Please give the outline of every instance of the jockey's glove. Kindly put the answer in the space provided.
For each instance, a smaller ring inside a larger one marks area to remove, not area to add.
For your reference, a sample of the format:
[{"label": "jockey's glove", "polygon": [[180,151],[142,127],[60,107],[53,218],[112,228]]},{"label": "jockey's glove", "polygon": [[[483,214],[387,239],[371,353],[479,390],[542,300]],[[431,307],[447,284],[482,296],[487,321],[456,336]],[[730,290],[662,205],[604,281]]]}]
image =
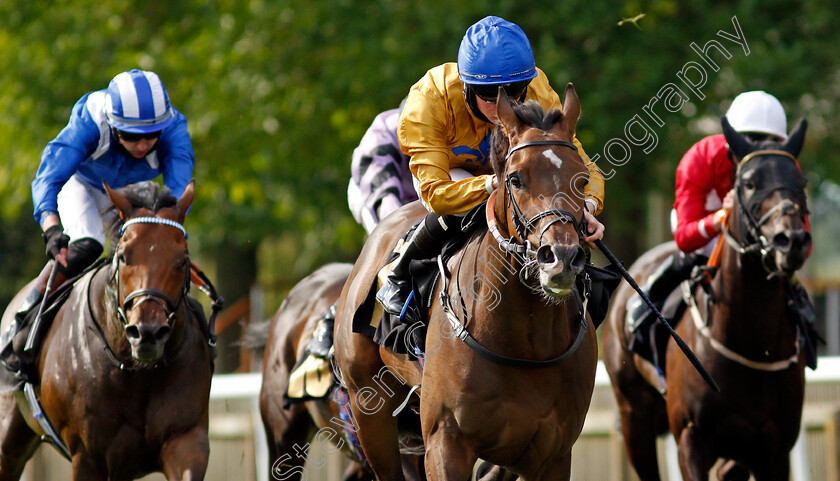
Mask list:
[{"label": "jockey's glove", "polygon": [[67,248],[69,243],[70,237],[63,233],[63,228],[59,225],[53,225],[46,230],[42,235],[46,246],[45,252],[50,259],[54,259],[56,255],[58,255],[63,248]]}]

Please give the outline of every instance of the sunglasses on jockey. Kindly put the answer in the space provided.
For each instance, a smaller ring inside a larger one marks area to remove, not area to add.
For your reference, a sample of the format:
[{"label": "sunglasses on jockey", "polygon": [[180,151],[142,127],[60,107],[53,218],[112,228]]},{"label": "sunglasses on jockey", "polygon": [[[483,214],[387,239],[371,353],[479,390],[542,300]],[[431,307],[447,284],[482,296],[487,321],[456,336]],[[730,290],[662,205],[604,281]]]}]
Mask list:
[{"label": "sunglasses on jockey", "polygon": [[122,131],[114,128],[114,135],[120,139],[127,142],[135,142],[139,141],[143,139],[151,140],[158,139],[161,135],[162,131],[158,131],[145,133],[134,133]]},{"label": "sunglasses on jockey", "polygon": [[498,87],[503,87],[508,97],[514,99],[518,99],[523,96],[530,82],[530,79],[506,84],[487,85],[469,84],[469,87],[478,98],[487,103],[494,104],[496,103],[498,95]]}]

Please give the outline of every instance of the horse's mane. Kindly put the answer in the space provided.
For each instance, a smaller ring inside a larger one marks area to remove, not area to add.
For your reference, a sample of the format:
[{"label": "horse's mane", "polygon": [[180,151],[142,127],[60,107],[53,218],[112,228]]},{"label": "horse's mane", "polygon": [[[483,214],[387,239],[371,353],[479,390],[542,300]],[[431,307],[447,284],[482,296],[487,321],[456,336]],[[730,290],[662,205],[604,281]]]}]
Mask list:
[{"label": "horse's mane", "polygon": [[[562,112],[557,109],[551,109],[546,113],[540,104],[534,100],[529,100],[523,103],[517,103],[512,106],[514,112],[519,120],[523,123],[531,127],[546,131],[550,130],[562,118]],[[501,178],[504,166],[502,164],[505,155],[509,147],[507,138],[502,132],[501,127],[498,126],[494,129],[491,141],[491,153],[490,160],[496,175]]]},{"label": "horse's mane", "polygon": [[156,212],[162,208],[176,206],[177,200],[171,193],[168,187],[160,185],[153,181],[145,181],[133,184],[117,189],[128,200],[135,206],[149,209]]}]

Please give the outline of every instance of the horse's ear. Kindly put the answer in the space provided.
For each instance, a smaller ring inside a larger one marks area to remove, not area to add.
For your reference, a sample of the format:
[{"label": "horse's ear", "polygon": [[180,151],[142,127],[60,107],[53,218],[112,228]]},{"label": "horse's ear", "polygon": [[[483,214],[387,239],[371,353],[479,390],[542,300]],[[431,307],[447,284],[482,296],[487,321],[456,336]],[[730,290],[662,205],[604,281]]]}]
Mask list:
[{"label": "horse's ear", "polygon": [[567,84],[564,92],[562,126],[570,133],[571,137],[574,137],[576,129],[576,125],[579,119],[581,112],[581,106],[573,84],[571,82]]},{"label": "horse's ear", "polygon": [[131,212],[134,207],[130,201],[124,196],[109,186],[105,180],[103,180],[103,186],[112,203],[116,208],[120,216],[123,220],[127,220],[130,216]]},{"label": "horse's ear", "polygon": [[730,149],[738,161],[754,150],[754,146],[742,135],[733,129],[725,115],[721,117],[722,130]]},{"label": "horse's ear", "polygon": [[497,114],[502,126],[509,137],[510,137],[515,133],[515,129],[520,123],[518,118],[513,110],[508,96],[503,88],[499,87],[497,102]]},{"label": "horse's ear", "polygon": [[194,199],[194,180],[192,178],[185,188],[184,192],[180,198],[177,202],[178,222],[183,223],[184,222],[186,215]]},{"label": "horse's ear", "polygon": [[798,157],[804,144],[805,135],[808,125],[806,118],[801,118],[783,146],[782,149],[795,157]]}]

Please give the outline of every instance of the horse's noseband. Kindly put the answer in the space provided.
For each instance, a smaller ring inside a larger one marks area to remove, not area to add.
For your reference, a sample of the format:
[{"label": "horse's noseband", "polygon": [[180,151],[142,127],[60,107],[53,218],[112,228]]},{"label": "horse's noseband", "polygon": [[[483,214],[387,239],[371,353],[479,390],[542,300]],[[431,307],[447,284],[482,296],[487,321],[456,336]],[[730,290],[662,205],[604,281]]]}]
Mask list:
[{"label": "horse's noseband", "polygon": [[[113,275],[116,282],[117,304],[117,311],[120,321],[124,324],[128,324],[127,312],[144,302],[150,300],[159,304],[167,314],[167,323],[171,325],[177,315],[180,306],[188,294],[190,277],[189,261],[186,263],[185,276],[177,303],[164,291],[154,288],[144,288],[138,289],[126,295],[122,302],[119,301],[120,288],[119,261],[116,255],[114,261]],[[119,232],[121,237],[127,227],[134,224],[158,224],[167,225],[179,229],[187,237],[186,231],[182,225],[172,220],[155,217],[138,217],[127,221],[121,228]]]}]

